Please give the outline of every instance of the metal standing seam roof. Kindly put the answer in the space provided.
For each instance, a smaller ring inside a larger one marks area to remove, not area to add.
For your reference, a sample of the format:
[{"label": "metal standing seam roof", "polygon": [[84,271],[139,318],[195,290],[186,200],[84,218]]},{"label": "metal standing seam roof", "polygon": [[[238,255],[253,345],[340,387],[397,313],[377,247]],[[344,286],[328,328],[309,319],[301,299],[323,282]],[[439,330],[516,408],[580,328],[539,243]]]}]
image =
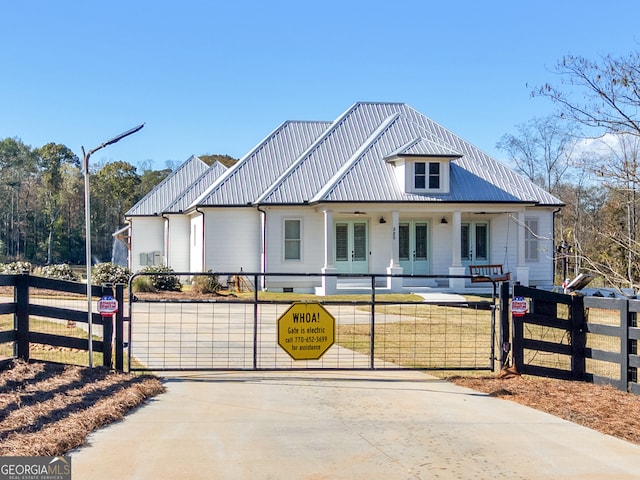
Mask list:
[{"label": "metal standing seam roof", "polygon": [[518,201],[543,205],[558,206],[564,205],[563,202],[523,176],[512,170],[476,147],[410,107],[405,105],[407,116],[425,129],[426,138],[433,139],[439,139],[464,155],[455,163],[475,176],[516,197]]},{"label": "metal standing seam roof", "polygon": [[337,119],[332,125],[315,143],[312,147],[289,168],[283,177],[258,199],[256,203],[273,204],[294,204],[303,203],[316,195],[343,165],[362,145],[383,121],[397,112],[397,104],[383,103],[373,104],[357,103]]},{"label": "metal standing seam roof", "polygon": [[[378,103],[358,103],[345,112],[316,142],[309,151],[289,168],[277,183],[258,200],[262,204],[299,204],[309,200],[354,202],[363,201],[383,202],[387,201],[508,202],[522,202],[546,205],[563,205],[560,200],[423,115],[404,104]],[[398,184],[391,165],[383,160],[405,148],[406,154],[460,157],[452,162],[450,194],[430,195],[406,194]],[[389,124],[387,128],[378,131],[385,122]]]},{"label": "metal standing seam roof", "polygon": [[196,156],[191,156],[185,162],[172,172],[161,182],[157,185],[131,208],[125,213],[125,217],[158,215],[192,185],[195,180],[210,167]]},{"label": "metal standing seam roof", "polygon": [[[350,161],[347,168],[334,178],[331,183],[312,200],[316,202],[326,201],[335,202],[352,202],[355,197],[361,201],[374,202],[386,201],[401,202],[516,202],[528,201],[535,204],[536,198],[523,199],[522,195],[516,196],[513,191],[507,191],[471,173],[458,165],[456,160],[451,162],[450,193],[440,194],[423,194],[405,193],[403,186],[398,184],[393,165],[388,161],[379,161],[391,145],[402,142],[405,135],[412,135],[420,132],[419,128],[407,121],[406,117],[401,117],[369,142],[369,147],[358,156]],[[410,145],[422,144],[429,147],[423,153],[429,156],[455,159],[454,151],[447,148],[442,149],[423,139],[415,139]]]},{"label": "metal standing seam roof", "polygon": [[164,209],[163,213],[181,213],[189,208],[192,202],[197,198],[219,178],[229,169],[226,166],[216,160],[205,172],[192,183],[188,189],[187,189],[169,205]]},{"label": "metal standing seam roof", "polygon": [[277,128],[247,154],[211,187],[192,203],[191,207],[201,206],[238,205],[245,206],[252,203],[277,180],[280,175],[330,126],[331,122],[286,121]]}]

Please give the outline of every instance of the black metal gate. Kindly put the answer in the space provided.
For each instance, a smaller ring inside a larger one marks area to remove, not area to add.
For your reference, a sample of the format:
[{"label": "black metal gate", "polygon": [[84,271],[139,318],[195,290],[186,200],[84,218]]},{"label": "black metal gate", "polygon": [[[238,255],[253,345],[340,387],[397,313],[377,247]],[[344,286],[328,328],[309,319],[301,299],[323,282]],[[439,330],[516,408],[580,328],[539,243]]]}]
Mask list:
[{"label": "black metal gate", "polygon": [[[174,273],[183,285],[180,292],[141,292],[137,283],[148,285],[163,279],[168,273],[138,273],[130,281],[128,344],[129,369],[161,371],[196,370],[385,369],[460,370],[493,370],[495,359],[495,328],[496,296],[491,284],[476,294],[462,296],[444,293],[441,289],[416,286],[406,290],[421,293],[410,295],[385,294],[386,277],[381,275],[336,275],[343,286],[339,295],[323,296],[265,292],[260,289],[274,276],[296,277],[296,274],[250,274],[241,273]],[[279,343],[278,321],[294,302],[319,303],[335,320],[334,343],[318,360],[296,360]],[[412,276],[412,281],[422,278],[430,284],[450,277]],[[210,294],[193,287],[204,283],[210,287]]]}]

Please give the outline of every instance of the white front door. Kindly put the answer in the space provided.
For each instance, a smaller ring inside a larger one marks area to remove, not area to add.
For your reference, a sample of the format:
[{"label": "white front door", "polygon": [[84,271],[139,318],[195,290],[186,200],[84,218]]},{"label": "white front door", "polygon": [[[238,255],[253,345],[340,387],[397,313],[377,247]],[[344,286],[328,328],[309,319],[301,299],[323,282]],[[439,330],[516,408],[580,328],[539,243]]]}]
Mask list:
[{"label": "white front door", "polygon": [[343,220],[335,222],[335,265],[338,273],[368,273],[368,258],[369,254],[368,241],[368,225],[367,221],[355,220]]},{"label": "white front door", "polygon": [[423,275],[428,274],[430,269],[429,254],[429,224],[425,221],[404,221],[399,223],[399,257],[400,265],[403,269],[403,273],[408,274]]}]

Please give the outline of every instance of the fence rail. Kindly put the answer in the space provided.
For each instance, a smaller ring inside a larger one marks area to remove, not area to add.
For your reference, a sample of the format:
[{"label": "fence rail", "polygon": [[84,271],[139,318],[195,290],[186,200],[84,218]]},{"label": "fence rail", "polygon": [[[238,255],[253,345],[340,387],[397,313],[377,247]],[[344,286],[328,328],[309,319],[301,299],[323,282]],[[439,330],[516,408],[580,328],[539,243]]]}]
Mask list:
[{"label": "fence rail", "polygon": [[516,285],[513,291],[514,296],[529,298],[530,311],[522,316],[513,316],[513,359],[516,368],[520,373],[613,385],[622,390],[640,394],[637,373],[640,362],[637,349],[637,342],[640,337],[640,329],[637,325],[637,314],[640,310],[640,301],[633,299],[611,298],[560,294]]},{"label": "fence rail", "polygon": [[[0,315],[12,315],[11,321],[4,320],[0,321],[0,356],[4,359],[18,358],[27,361],[32,359],[53,361],[88,365],[89,356],[87,285],[81,283],[34,276],[27,273],[0,275],[0,286],[11,287],[10,294],[5,295],[0,303]],[[92,314],[92,323],[97,327],[91,340],[96,363],[111,368],[114,362],[116,369],[122,370],[124,363],[122,341],[114,343],[114,333],[122,340],[122,330],[123,318],[122,312],[116,313],[115,319],[110,316],[103,317],[93,309]],[[92,286],[92,298],[107,295],[114,295],[122,305],[124,286]]]}]

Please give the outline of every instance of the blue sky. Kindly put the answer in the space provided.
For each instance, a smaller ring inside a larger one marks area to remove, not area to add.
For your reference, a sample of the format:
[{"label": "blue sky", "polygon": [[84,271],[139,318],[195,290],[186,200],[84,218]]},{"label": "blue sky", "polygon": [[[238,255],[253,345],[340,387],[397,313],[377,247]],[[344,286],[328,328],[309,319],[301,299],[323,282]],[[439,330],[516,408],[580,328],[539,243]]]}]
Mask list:
[{"label": "blue sky", "polygon": [[164,168],[169,160],[178,165],[192,154],[220,153],[240,157],[285,120],[333,120],[356,101],[403,101],[500,160],[505,155],[494,147],[504,133],[515,133],[514,125],[548,114],[554,109],[547,99],[529,97],[533,86],[558,82],[551,69],[567,53],[594,58],[604,54],[625,54],[638,49],[640,5],[636,0],[605,2],[589,0],[487,1],[436,2],[429,0],[361,1],[325,0],[321,2],[233,0],[215,1],[76,1],[24,0],[2,4],[0,99],[0,138],[16,137],[35,148],[50,142],[65,144],[77,154],[143,122],[145,129],[95,154],[94,163],[123,160],[138,166],[151,159],[153,168]]}]

